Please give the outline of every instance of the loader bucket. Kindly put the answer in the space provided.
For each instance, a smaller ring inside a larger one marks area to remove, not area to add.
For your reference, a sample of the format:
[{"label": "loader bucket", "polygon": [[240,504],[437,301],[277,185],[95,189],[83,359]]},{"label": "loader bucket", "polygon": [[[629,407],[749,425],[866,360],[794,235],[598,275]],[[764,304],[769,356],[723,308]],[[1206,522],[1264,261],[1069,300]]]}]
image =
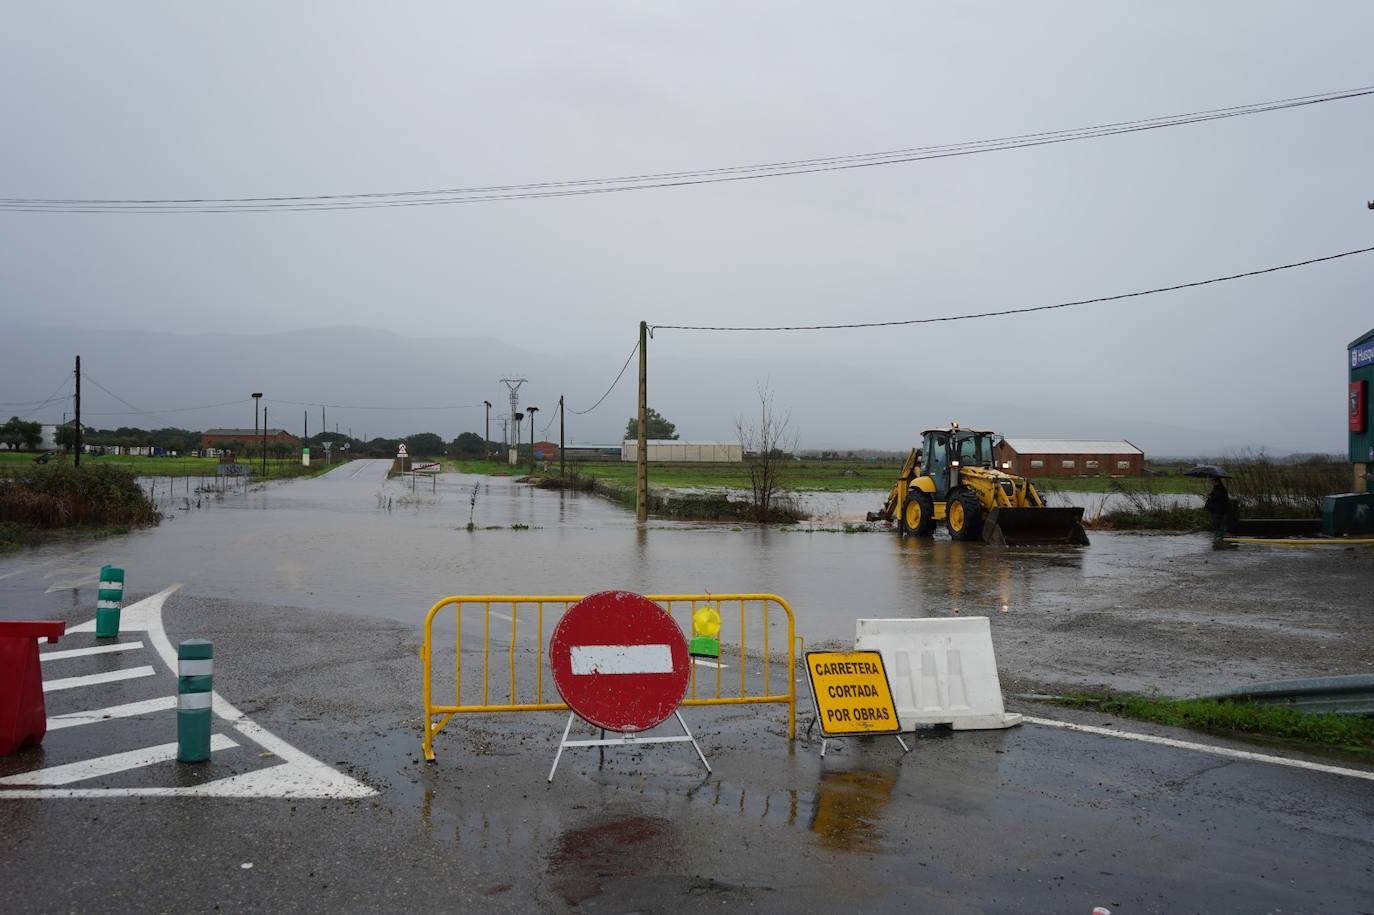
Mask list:
[{"label": "loader bucket", "polygon": [[1019,508],[997,507],[990,512],[984,524],[983,540],[991,544],[1012,546],[1050,544],[1065,544],[1088,545],[1089,541],[1082,525],[1083,507],[1035,507]]}]

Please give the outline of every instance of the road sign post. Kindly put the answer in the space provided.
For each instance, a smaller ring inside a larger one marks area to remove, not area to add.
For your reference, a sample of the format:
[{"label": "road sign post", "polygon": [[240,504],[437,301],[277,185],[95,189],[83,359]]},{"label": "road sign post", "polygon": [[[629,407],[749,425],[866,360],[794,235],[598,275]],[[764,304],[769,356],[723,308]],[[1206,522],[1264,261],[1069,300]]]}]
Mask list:
[{"label": "road sign post", "polygon": [[[678,709],[690,682],[691,663],[687,642],[678,626],[663,609],[643,596],[624,591],[607,591],[587,596],[567,610],[552,634],[548,658],[556,687],[571,710],[547,780],[552,781],[563,752],[568,747],[634,746],[639,744],[690,742],[709,774],[710,766]],[[602,730],[601,740],[568,740],[575,716]],[[675,716],[684,733],[680,736],[646,737],[636,736]],[[619,734],[607,740],[605,731]]]}]

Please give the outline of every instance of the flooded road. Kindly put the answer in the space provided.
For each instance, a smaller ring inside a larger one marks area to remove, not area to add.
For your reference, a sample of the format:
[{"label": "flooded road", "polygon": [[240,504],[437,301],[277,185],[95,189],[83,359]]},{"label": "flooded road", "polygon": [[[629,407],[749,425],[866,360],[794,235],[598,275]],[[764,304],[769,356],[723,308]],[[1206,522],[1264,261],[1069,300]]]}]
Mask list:
[{"label": "flooded road", "polygon": [[419,628],[428,607],[450,594],[578,594],[619,587],[641,593],[774,592],[789,600],[796,613],[798,634],[810,645],[851,645],[857,617],[991,616],[1001,665],[1034,683],[1063,682],[1182,692],[1283,675],[1368,672],[1373,665],[1367,630],[1357,624],[1363,602],[1358,582],[1371,571],[1368,552],[1334,558],[1272,549],[1213,554],[1207,537],[1093,532],[1091,547],[994,548],[978,543],[904,539],[887,529],[850,532],[831,526],[769,528],[659,521],[638,528],[630,511],[593,494],[539,489],[505,478],[446,474],[432,481],[386,480],[389,461],[354,461],[318,478],[252,485],[238,492],[177,494],[163,505],[168,517],[156,528],[79,546],[55,545],[0,558],[0,614],[13,617],[31,609],[85,608],[94,602],[95,573],[104,562],[124,566],[130,592],[144,593],[181,581],[186,595],[290,608],[318,609],[396,620]]},{"label": "flooded road", "polygon": [[[807,642],[852,640],[856,616],[907,617],[1034,612],[1036,606],[1060,602],[1086,579],[1120,575],[1124,569],[1206,546],[1200,539],[1095,536],[1092,550],[1064,547],[998,551],[977,544],[903,539],[888,531],[849,532],[657,522],[638,529],[632,514],[594,494],[535,489],[507,478],[446,474],[433,481],[386,480],[387,461],[355,461],[316,479],[274,483],[223,496],[203,493],[199,510],[172,511],[159,527],[101,543],[102,559],[127,568],[131,588],[185,582],[186,593],[416,620],[436,598],[455,593],[584,593],[616,587],[646,593],[761,591],[780,593],[795,606]],[[0,573],[43,554],[41,550],[0,561]]]},{"label": "flooded road", "polygon": [[[806,643],[851,641],[856,616],[989,615],[1005,694],[1014,711],[1046,714],[1014,694],[1077,685],[1180,694],[1274,676],[1362,672],[1374,664],[1367,617],[1374,551],[1210,550],[1207,537],[1097,535],[1088,549],[1011,550],[868,533],[655,522],[640,529],[624,509],[593,495],[540,490],[502,478],[385,479],[389,462],[353,462],[320,478],[179,496],[167,485],[162,526],[121,537],[23,551],[0,558],[0,615],[90,619],[100,564],[125,566],[130,599],[184,581],[159,612],[169,645],[199,637],[215,644],[215,690],[293,748],[377,790],[366,802],[268,796],[162,799],[5,798],[0,805],[0,859],[10,863],[10,894],[62,910],[233,909],[392,910],[431,906],[435,897],[471,911],[813,911],[1086,911],[1099,904],[1121,911],[1355,911],[1370,894],[1369,858],[1368,779],[1216,755],[1198,744],[1150,744],[1134,737],[1198,737],[1084,711],[1051,710],[1097,734],[1035,724],[995,731],[922,730],[906,755],[890,739],[833,742],[825,759],[803,720],[793,743],[780,706],[690,707],[688,716],[714,771],[708,778],[685,746],[569,751],[552,785],[546,780],[562,722],[558,713],[461,716],[438,737],[436,763],[424,763],[419,739],[421,618],[437,597],[454,593],[582,592],[619,586],[647,592],[773,590],[791,600]],[[100,683],[53,692],[52,706],[102,711],[85,726],[56,729],[8,771],[69,777],[72,764],[122,765],[128,754],[173,741],[173,665],[139,679],[109,680],[125,651],[61,658],[81,643],[76,635],[59,645],[54,676],[98,676]],[[189,778],[264,780],[285,762],[239,745],[190,775],[171,762],[79,780],[82,785],[181,784]],[[466,690],[504,695],[506,644],[493,632],[495,675],[488,678],[480,626],[462,629]],[[134,700],[160,702],[166,711],[116,719]],[[746,666],[724,651],[729,687]],[[458,674],[441,641],[435,670]]]}]

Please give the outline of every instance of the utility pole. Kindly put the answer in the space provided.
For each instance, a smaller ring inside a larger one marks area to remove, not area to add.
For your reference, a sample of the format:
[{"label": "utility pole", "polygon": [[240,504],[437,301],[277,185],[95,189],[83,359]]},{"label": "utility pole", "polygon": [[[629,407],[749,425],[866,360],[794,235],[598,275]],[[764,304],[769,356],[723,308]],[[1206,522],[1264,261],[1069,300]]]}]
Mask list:
[{"label": "utility pole", "polygon": [[565,461],[565,413],[564,396],[560,394],[559,403],[559,413],[560,435],[559,447],[560,463],[560,479],[566,480]]},{"label": "utility pole", "polygon": [[530,447],[531,451],[530,462],[530,473],[532,476],[535,472],[535,456],[534,452],[535,436],[535,415],[540,409],[536,406],[531,406],[526,408],[529,417],[530,425]]},{"label": "utility pole", "polygon": [[81,403],[81,377],[80,358],[78,354],[75,358],[75,386],[74,407],[75,415],[74,419],[75,425],[75,449],[74,466],[80,467],[82,448]]},{"label": "utility pole", "polygon": [[303,409],[303,455],[308,457],[309,451],[308,422],[308,409]]},{"label": "utility pole", "polygon": [[[511,415],[518,413],[518,393],[521,385],[528,381],[524,376],[511,376],[499,379],[508,387]],[[518,426],[513,430],[515,434],[507,439],[507,444],[518,449],[519,443]]]},{"label": "utility pole", "polygon": [[483,400],[486,410],[485,431],[484,436],[483,459],[485,461],[490,459],[490,412],[492,405],[490,401]]},{"label": "utility pole", "polygon": [[[256,392],[251,395],[254,401],[255,411],[254,440],[259,439],[259,433],[258,416],[260,401],[263,396],[261,392]],[[251,445],[250,443],[248,457],[251,467]]]},{"label": "utility pole", "polygon": [[641,320],[639,335],[638,431],[636,498],[636,519],[638,523],[646,523],[648,516],[647,429],[647,322]]},{"label": "utility pole", "polygon": [[261,466],[263,478],[266,479],[266,453],[267,431],[267,409],[264,405],[262,413],[261,448]]}]

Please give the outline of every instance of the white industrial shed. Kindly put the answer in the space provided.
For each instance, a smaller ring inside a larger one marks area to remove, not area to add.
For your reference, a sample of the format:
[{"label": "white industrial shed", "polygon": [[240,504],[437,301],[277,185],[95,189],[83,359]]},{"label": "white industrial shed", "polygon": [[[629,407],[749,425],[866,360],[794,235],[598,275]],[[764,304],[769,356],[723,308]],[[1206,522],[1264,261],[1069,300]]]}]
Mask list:
[{"label": "white industrial shed", "polygon": [[[743,448],[739,443],[725,442],[697,442],[673,440],[649,440],[647,444],[647,458],[648,462],[671,463],[739,463],[743,461]],[[622,442],[621,458],[622,462],[635,462],[638,457],[638,440],[626,440]]]}]

